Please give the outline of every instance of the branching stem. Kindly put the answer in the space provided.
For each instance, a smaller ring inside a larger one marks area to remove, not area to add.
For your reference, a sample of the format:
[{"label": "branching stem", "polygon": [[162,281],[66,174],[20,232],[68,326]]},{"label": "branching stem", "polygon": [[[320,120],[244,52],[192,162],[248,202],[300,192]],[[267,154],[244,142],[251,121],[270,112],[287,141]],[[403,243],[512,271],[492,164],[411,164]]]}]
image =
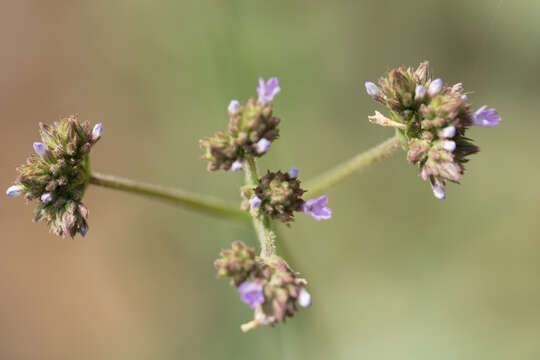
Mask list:
[{"label": "branching stem", "polygon": [[323,194],[326,190],[354,174],[366,168],[375,163],[388,157],[400,147],[400,141],[396,135],[382,143],[371,149],[359,154],[329,170],[311,181],[306,182],[307,194],[311,197],[317,197]]},{"label": "branching stem", "polygon": [[116,176],[93,172],[90,181],[91,185],[92,184],[123,191],[156,199],[167,201],[179,206],[192,210],[208,214],[232,218],[244,221],[249,221],[251,216],[237,207],[219,199],[204,195],[192,193],[188,192],[140,182]]},{"label": "branching stem", "polygon": [[[259,240],[261,248],[261,257],[270,257],[275,255],[275,235],[271,228],[270,219],[261,210],[260,215],[252,217],[255,230]],[[244,168],[246,180],[246,184],[253,187],[257,187],[259,177],[255,159],[249,158],[245,160]]]}]

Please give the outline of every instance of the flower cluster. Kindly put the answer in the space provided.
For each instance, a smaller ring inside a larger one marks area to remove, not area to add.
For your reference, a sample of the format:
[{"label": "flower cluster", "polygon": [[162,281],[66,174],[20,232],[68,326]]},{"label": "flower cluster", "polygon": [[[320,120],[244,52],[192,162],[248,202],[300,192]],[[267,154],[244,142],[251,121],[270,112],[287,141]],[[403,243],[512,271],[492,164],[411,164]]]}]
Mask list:
[{"label": "flower cluster", "polygon": [[88,210],[81,201],[90,179],[90,173],[88,156],[92,146],[100,139],[102,131],[102,125],[98,124],[91,128],[88,122],[82,122],[74,115],[55,123],[51,126],[41,123],[39,128],[42,141],[33,143],[35,152],[27,159],[26,163],[17,169],[19,175],[14,185],[8,188],[6,192],[8,196],[14,197],[22,195],[28,200],[39,199],[34,221],[43,221],[48,224],[52,233],[60,236],[69,235],[73,238],[78,232],[83,236],[88,232]]},{"label": "flower cluster", "polygon": [[201,147],[207,151],[202,158],[209,161],[208,170],[213,171],[220,169],[237,171],[241,169],[243,161],[246,157],[260,157],[268,150],[272,142],[280,136],[278,126],[280,119],[273,116],[273,109],[270,103],[275,95],[280,91],[277,78],[271,78],[265,83],[263,78],[260,78],[257,90],[259,96],[257,101],[250,99],[246,104],[242,105],[236,100],[232,100],[228,108],[230,118],[227,132],[220,131],[213,137],[200,140]]},{"label": "flower cluster", "polygon": [[311,306],[311,297],[305,288],[308,281],[298,277],[296,273],[292,271],[284,260],[277,256],[266,258],[256,257],[254,248],[249,248],[240,241],[235,241],[231,249],[223,250],[219,259],[215,261],[215,266],[218,270],[218,277],[230,277],[232,285],[238,289],[242,301],[249,305],[255,312],[254,319],[241,327],[244,332],[262,325],[273,325],[294,315],[297,310],[297,302],[300,306],[307,307]]},{"label": "flower cluster", "polygon": [[328,201],[326,195],[316,199],[305,201],[301,198],[306,191],[300,187],[300,181],[297,177],[298,173],[298,169],[293,167],[289,171],[285,173],[281,171],[273,172],[268,171],[267,174],[258,180],[258,185],[255,189],[245,186],[241,191],[244,201],[241,207],[246,210],[250,209],[252,216],[258,216],[263,213],[273,219],[281,221],[288,225],[294,220],[294,212],[303,211],[308,215],[314,217],[317,221],[330,219],[332,213],[330,209],[325,206]]},{"label": "flower cluster", "polygon": [[368,118],[371,122],[384,126],[394,127],[408,152],[407,157],[409,162],[419,166],[421,177],[425,180],[429,179],[435,196],[444,200],[446,181],[459,183],[465,169],[464,164],[468,161],[467,157],[480,150],[465,135],[467,128],[472,125],[491,127],[497,125],[501,120],[495,109],[488,109],[486,105],[473,113],[461,83],[450,86],[444,85],[442,79],[431,79],[429,72],[429,62],[422,62],[417,69],[402,67],[392,70],[378,81],[378,86],[370,81],[365,84],[367,93],[376,101],[384,105],[390,110],[391,119],[378,112]]}]

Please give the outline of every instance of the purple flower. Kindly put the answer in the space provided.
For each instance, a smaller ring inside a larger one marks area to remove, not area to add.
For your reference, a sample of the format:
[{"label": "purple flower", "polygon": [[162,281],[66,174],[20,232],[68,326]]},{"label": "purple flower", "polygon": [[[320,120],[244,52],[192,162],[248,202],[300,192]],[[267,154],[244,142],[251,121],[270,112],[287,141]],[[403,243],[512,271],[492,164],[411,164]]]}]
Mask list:
[{"label": "purple flower", "polygon": [[264,78],[260,77],[259,80],[259,87],[257,88],[257,92],[259,97],[258,99],[261,104],[265,105],[272,101],[275,95],[280,92],[280,88],[278,84],[278,79],[275,77],[270,78],[265,84]]},{"label": "purple flower", "polygon": [[421,101],[424,99],[426,92],[426,91],[425,87],[419,84],[420,85],[416,85],[415,92],[415,100],[417,101]]},{"label": "purple flower", "polygon": [[263,288],[259,283],[246,281],[241,284],[238,288],[242,301],[247,304],[253,309],[254,309],[265,301],[263,290]]},{"label": "purple flower", "polygon": [[240,108],[240,104],[239,101],[235,100],[231,100],[231,101],[228,107],[228,111],[231,115],[236,113],[238,112]]},{"label": "purple flower", "polygon": [[365,87],[368,94],[368,95],[373,96],[377,95],[379,92],[379,90],[377,86],[372,82],[365,82]]},{"label": "purple flower", "polygon": [[311,304],[311,296],[303,287],[300,291],[298,298],[298,304],[303,307],[309,307]]},{"label": "purple flower", "polygon": [[443,84],[442,80],[438,78],[432,81],[428,89],[428,94],[431,98],[432,97],[436,95],[441,91]]},{"label": "purple flower", "polygon": [[261,203],[262,203],[261,199],[256,196],[252,196],[254,197],[250,198],[248,202],[249,202],[250,206],[251,209],[260,207]]},{"label": "purple flower", "polygon": [[256,151],[260,154],[265,153],[269,148],[271,144],[271,142],[265,138],[261,138],[256,144]]},{"label": "purple flower", "polygon": [[103,128],[101,123],[95,125],[92,131],[92,138],[93,140],[97,140],[101,137]]},{"label": "purple flower", "polygon": [[325,206],[328,201],[327,195],[323,195],[317,199],[312,199],[305,202],[303,209],[306,214],[313,217],[317,221],[330,219],[332,214],[332,210]]},{"label": "purple flower", "polygon": [[242,161],[238,160],[236,160],[232,165],[231,167],[232,171],[237,172],[243,169],[243,165]]},{"label": "purple flower", "polygon": [[43,143],[39,142],[34,142],[33,145],[33,147],[35,151],[38,155],[42,156],[44,155],[46,151],[46,147]]},{"label": "purple flower", "polygon": [[476,125],[484,127],[492,127],[498,125],[501,120],[501,116],[496,116],[499,112],[494,108],[488,109],[486,104],[479,109],[472,115],[472,122]]},{"label": "purple flower", "polygon": [[11,197],[16,197],[20,196],[23,192],[24,189],[22,185],[14,185],[12,186],[11,186],[7,189],[6,194],[7,195]]},{"label": "purple flower", "polygon": [[293,178],[298,176],[298,169],[296,167],[292,167],[288,172],[289,176]]},{"label": "purple flower", "polygon": [[44,193],[41,197],[41,201],[46,204],[46,203],[50,203],[48,202],[52,201],[52,195],[49,193]]}]

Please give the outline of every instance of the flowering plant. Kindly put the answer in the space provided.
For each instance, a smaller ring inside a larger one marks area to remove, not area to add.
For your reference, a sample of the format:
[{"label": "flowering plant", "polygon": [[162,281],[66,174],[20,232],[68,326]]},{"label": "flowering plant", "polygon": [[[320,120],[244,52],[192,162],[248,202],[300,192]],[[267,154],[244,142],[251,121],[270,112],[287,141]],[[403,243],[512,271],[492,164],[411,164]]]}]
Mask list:
[{"label": "flowering plant", "polygon": [[238,241],[233,242],[231,249],[221,251],[220,258],[214,262],[219,277],[229,279],[240,295],[240,299],[255,311],[253,319],[240,327],[244,332],[262,325],[274,325],[294,315],[299,307],[309,307],[312,303],[306,280],[302,278],[276,252],[273,222],[278,221],[290,226],[299,212],[312,217],[318,222],[332,219],[333,212],[327,205],[329,200],[324,191],[351,175],[388,156],[401,147],[407,154],[407,160],[419,168],[421,179],[429,181],[435,198],[445,199],[447,182],[459,183],[470,155],[477,153],[479,149],[465,133],[470,126],[493,127],[502,120],[495,109],[483,106],[474,112],[462,84],[445,85],[443,81],[430,75],[428,62],[423,62],[416,69],[401,67],[390,71],[376,82],[365,82],[366,91],[374,100],[387,108],[387,116],[377,111],[368,118],[370,122],[395,129],[395,136],[379,145],[340,164],[313,180],[304,184],[299,178],[299,170],[294,167],[288,170],[268,171],[260,176],[256,161],[267,153],[279,137],[281,119],[275,115],[272,101],[281,90],[277,78],[259,79],[256,99],[252,98],[242,104],[239,100],[232,100],[227,107],[229,118],[227,129],[200,141],[209,172],[222,171],[245,172],[245,183],[240,190],[242,201],[240,206],[231,205],[218,199],[94,172],[90,168],[90,150],[102,136],[102,124],[92,126],[73,115],[52,125],[40,124],[41,141],[34,143],[34,152],[18,170],[18,177],[5,193],[10,197],[24,196],[28,201],[37,200],[35,221],[45,221],[53,233],[60,236],[86,235],[88,231],[88,210],[82,202],[86,188],[92,184],[168,201],[207,214],[212,214],[252,223],[260,245],[260,253]]}]

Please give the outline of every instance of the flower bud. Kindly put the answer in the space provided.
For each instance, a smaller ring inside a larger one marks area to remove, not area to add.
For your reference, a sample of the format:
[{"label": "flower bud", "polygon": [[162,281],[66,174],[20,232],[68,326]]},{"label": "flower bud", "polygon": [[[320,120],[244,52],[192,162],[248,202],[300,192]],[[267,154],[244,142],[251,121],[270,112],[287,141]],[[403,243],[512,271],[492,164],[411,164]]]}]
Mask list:
[{"label": "flower bud", "polygon": [[375,84],[372,82],[365,82],[365,87],[368,94],[368,95],[373,96],[375,96],[380,93],[378,92],[380,91],[376,84]]},{"label": "flower bud", "polygon": [[12,185],[7,189],[6,194],[7,195],[11,197],[17,197],[21,195],[24,191],[24,187],[21,185]]},{"label": "flower bud", "polygon": [[424,86],[419,84],[420,85],[416,85],[415,92],[415,100],[417,101],[421,101],[424,99],[426,92],[426,90]]},{"label": "flower bud", "polygon": [[44,156],[46,151],[46,147],[43,143],[39,142],[34,142],[33,145],[33,147],[36,153],[41,156]]},{"label": "flower bud", "polygon": [[95,125],[92,131],[92,140],[95,141],[96,141],[101,137],[102,133],[102,124],[100,123]]},{"label": "flower bud", "polygon": [[438,79],[433,80],[429,86],[428,90],[428,94],[431,98],[432,97],[438,94],[442,89],[443,83],[441,79],[440,78],[436,78]]},{"label": "flower bud", "polygon": [[235,100],[231,100],[231,101],[228,107],[228,112],[232,115],[238,112],[240,108],[240,104],[239,101]]}]

